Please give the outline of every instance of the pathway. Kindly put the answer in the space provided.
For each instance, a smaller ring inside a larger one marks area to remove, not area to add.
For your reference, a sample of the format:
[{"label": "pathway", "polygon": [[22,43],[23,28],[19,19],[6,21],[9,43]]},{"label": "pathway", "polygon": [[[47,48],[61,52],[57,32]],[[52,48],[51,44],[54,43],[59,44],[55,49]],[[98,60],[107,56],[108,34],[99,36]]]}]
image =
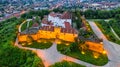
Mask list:
[{"label": "pathway", "polygon": [[107,52],[108,57],[110,61],[109,60],[108,64],[107,64],[103,67],[120,67],[120,45],[114,43],[107,40],[107,39],[101,31],[93,21],[90,21],[88,20],[89,23],[94,32],[98,37],[98,38],[103,39],[104,48]]},{"label": "pathway", "polygon": [[21,32],[21,29],[22,25],[27,21],[23,21],[20,25],[19,28],[19,32]]},{"label": "pathway", "polygon": [[93,30],[93,32],[97,35],[99,39],[105,39],[106,40],[107,39],[97,26],[94,22],[90,21],[88,21],[90,25]]},{"label": "pathway", "polygon": [[117,39],[120,40],[120,38],[116,33],[110,25],[111,30]]},{"label": "pathway", "polygon": [[28,19],[26,20],[27,22],[27,28],[29,28],[30,21],[32,21],[32,19]]},{"label": "pathway", "polygon": [[24,21],[20,24],[19,28],[19,32],[21,32],[21,28],[23,24],[27,22],[27,29],[29,26],[29,22],[33,19],[28,19]]},{"label": "pathway", "polygon": [[[120,39],[120,38],[116,33],[112,27],[110,25],[110,28],[112,32],[119,41]],[[106,23],[109,23],[110,20],[109,19],[104,21],[108,22]]]}]

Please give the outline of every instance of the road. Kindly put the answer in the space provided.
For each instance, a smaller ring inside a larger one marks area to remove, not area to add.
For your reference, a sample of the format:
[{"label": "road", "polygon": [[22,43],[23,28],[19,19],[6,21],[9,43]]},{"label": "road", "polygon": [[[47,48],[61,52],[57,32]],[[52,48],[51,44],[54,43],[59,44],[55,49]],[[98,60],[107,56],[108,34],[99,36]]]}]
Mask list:
[{"label": "road", "polygon": [[107,39],[97,26],[94,22],[90,21],[88,21],[90,25],[93,30],[93,32],[97,35],[99,39],[103,39],[107,40]]},{"label": "road", "polygon": [[19,15],[15,15],[16,13],[13,13],[9,16],[3,17],[1,20],[0,18],[0,22],[5,21],[7,19],[9,19],[13,17],[13,16],[17,18],[18,18],[23,14],[29,12],[27,11],[22,11],[17,13]]},{"label": "road", "polygon": [[105,67],[120,67],[120,45],[114,43],[107,40],[107,39],[101,31],[93,21],[86,20],[89,22],[89,23],[91,27],[94,32],[98,37],[99,38],[103,40],[104,48],[107,52],[108,57],[110,61],[108,62],[109,63],[104,66]]}]

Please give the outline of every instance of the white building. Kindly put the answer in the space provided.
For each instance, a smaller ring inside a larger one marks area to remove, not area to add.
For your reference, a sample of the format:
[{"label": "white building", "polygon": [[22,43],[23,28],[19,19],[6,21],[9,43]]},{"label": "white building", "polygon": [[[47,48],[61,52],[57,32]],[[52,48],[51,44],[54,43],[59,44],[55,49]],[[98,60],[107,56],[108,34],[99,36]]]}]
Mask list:
[{"label": "white building", "polygon": [[[71,17],[72,17],[70,13],[68,12],[64,12],[63,14],[51,12],[48,16],[48,20],[47,18],[48,22],[49,22],[53,24],[53,26],[59,26],[65,28],[65,22],[68,22],[71,26],[72,21]],[[48,24],[42,24],[42,26],[46,26]]]}]

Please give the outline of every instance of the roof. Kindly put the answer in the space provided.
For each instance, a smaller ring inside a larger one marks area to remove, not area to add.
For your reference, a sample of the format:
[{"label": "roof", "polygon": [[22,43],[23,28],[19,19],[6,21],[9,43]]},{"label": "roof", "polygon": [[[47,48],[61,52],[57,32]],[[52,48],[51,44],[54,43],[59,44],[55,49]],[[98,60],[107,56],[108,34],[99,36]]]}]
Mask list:
[{"label": "roof", "polygon": [[38,30],[37,28],[29,28],[31,29],[27,29],[19,34],[22,34],[20,35],[25,34],[35,34],[39,31]]},{"label": "roof", "polygon": [[[71,28],[67,29],[68,28],[61,28],[60,32],[62,33],[66,33],[77,34],[77,31],[75,29]],[[42,30],[54,32],[55,27],[53,26],[44,26],[39,29]]]},{"label": "roof", "polygon": [[64,22],[65,26],[65,28],[70,29],[71,27],[70,23],[68,22]]},{"label": "roof", "polygon": [[67,11],[63,13],[63,14],[51,12],[49,15],[53,17],[58,17],[62,19],[71,19],[71,13]]},{"label": "roof", "polygon": [[48,20],[47,22],[47,18],[44,18],[42,21],[43,24],[47,24]]},{"label": "roof", "polygon": [[75,29],[71,28],[69,29],[65,28],[61,28],[61,33],[66,33],[77,34],[77,31]]},{"label": "roof", "polygon": [[35,23],[31,26],[34,27],[38,27],[40,25],[37,23]]},{"label": "roof", "polygon": [[45,17],[42,21],[43,24],[52,25],[54,24],[50,21],[48,21]]},{"label": "roof", "polygon": [[40,30],[51,31],[53,32],[54,31],[54,27],[52,26],[42,26],[40,29]]},{"label": "roof", "polygon": [[71,13],[66,11],[67,12],[65,12],[62,14],[61,19],[71,19],[72,16]]},{"label": "roof", "polygon": [[56,15],[56,13],[52,12],[48,15],[55,17]]}]

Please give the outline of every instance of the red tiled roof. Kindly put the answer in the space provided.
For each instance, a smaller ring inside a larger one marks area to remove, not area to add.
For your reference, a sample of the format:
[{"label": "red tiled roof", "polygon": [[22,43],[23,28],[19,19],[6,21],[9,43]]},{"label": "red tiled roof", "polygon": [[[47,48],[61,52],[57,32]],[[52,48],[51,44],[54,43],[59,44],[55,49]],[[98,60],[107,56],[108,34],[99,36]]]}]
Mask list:
[{"label": "red tiled roof", "polygon": [[71,13],[66,11],[66,12],[63,13],[63,14],[51,12],[49,15],[54,17],[58,17],[62,19],[71,19]]},{"label": "red tiled roof", "polygon": [[71,27],[70,23],[68,22],[64,22],[65,26],[65,28],[70,29]]},{"label": "red tiled roof", "polygon": [[55,17],[57,15],[53,12],[52,12],[48,15]]},{"label": "red tiled roof", "polygon": [[22,10],[20,13],[21,14],[23,14],[27,11]]},{"label": "red tiled roof", "polygon": [[[75,29],[71,28],[69,29],[65,28],[61,28],[61,33],[66,33],[77,34],[77,31]],[[44,26],[39,29],[41,30],[50,31],[54,32],[54,28],[56,27],[53,26]]]},{"label": "red tiled roof", "polygon": [[44,26],[39,29],[41,30],[50,31],[54,31],[54,27],[52,26]]},{"label": "red tiled roof", "polygon": [[53,17],[61,17],[62,14],[58,13],[51,12],[49,15]]},{"label": "red tiled roof", "polygon": [[54,24],[50,21],[48,21],[45,17],[42,21],[43,24],[52,25]]},{"label": "red tiled roof", "polygon": [[31,26],[34,27],[38,27],[40,25],[37,23],[35,23]]},{"label": "red tiled roof", "polygon": [[61,33],[66,33],[77,34],[77,31],[75,29],[71,28],[69,29],[65,28],[61,28]]},{"label": "red tiled roof", "polygon": [[61,19],[71,19],[71,15],[70,12],[64,12],[61,17]]},{"label": "red tiled roof", "polygon": [[42,21],[43,24],[47,24],[48,22],[46,18],[45,17]]},{"label": "red tiled roof", "polygon": [[18,17],[20,16],[20,13],[14,13],[13,16]]},{"label": "red tiled roof", "polygon": [[50,21],[46,24],[51,25],[52,25],[54,24]]}]

